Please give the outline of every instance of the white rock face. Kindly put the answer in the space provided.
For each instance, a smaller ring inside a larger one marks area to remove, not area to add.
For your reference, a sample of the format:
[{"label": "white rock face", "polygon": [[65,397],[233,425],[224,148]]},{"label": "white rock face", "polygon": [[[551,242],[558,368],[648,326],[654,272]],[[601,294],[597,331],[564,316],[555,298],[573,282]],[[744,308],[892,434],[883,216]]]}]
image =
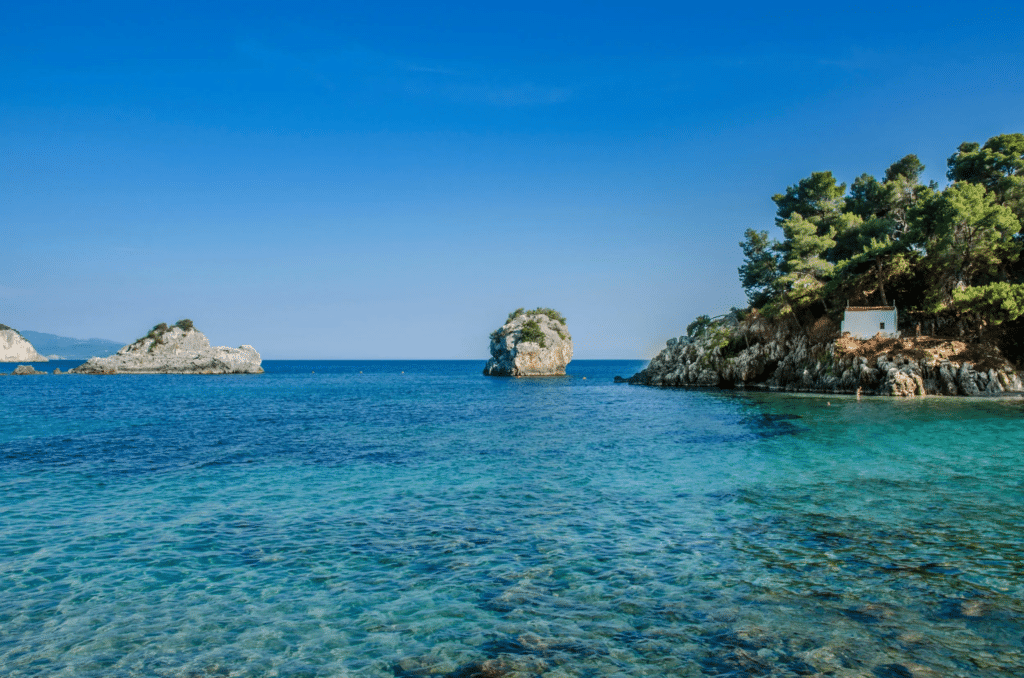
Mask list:
[{"label": "white rock face", "polygon": [[261,356],[252,346],[244,345],[238,348],[212,347],[204,334],[193,328],[184,329],[177,325],[163,331],[154,330],[147,336],[119,350],[115,355],[103,358],[93,358],[70,371],[81,374],[161,373],[176,374],[215,374],[262,373]]},{"label": "white rock face", "polygon": [[46,362],[47,358],[38,354],[34,347],[14,329],[6,328],[0,330],[0,362]]},{"label": "white rock face", "polygon": [[[529,311],[519,313],[491,335],[490,351],[492,356],[485,367],[484,374],[490,376],[547,376],[564,375],[566,366],[571,360],[573,353],[572,339],[565,324],[543,313]],[[524,329],[528,334],[531,328],[543,334],[543,340],[539,336],[533,341],[523,341]]]}]

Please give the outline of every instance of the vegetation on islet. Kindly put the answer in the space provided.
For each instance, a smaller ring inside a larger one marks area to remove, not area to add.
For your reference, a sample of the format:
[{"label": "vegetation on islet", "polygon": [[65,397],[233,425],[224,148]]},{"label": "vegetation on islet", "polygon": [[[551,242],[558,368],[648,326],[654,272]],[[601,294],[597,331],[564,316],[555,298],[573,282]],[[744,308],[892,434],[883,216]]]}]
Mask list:
[{"label": "vegetation on islet", "polygon": [[[966,141],[948,158],[946,176],[950,182],[944,189],[935,182],[921,183],[924,166],[915,154],[907,155],[888,167],[880,180],[866,173],[859,176],[848,187],[838,182],[830,171],[815,172],[773,197],[777,210],[774,225],[782,231],[782,239],[773,239],[766,230],[748,229],[741,244],[745,260],[738,273],[751,308],[770,319],[791,317],[807,328],[824,316],[836,322],[847,305],[899,305],[900,312],[956,316],[974,327],[980,337],[985,328],[1004,325],[998,339],[1009,356],[1024,357],[1024,242],[1020,229],[1024,218],[1024,133],[998,135],[981,144]],[[704,332],[712,320],[703,315],[687,328],[691,336]]]}]

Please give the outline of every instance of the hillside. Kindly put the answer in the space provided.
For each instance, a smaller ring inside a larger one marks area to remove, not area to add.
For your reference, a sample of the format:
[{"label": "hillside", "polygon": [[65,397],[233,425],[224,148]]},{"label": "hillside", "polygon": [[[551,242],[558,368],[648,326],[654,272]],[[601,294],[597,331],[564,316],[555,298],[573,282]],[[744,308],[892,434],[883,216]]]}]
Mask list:
[{"label": "hillside", "polygon": [[36,349],[41,354],[47,356],[56,356],[64,360],[86,360],[92,357],[104,357],[112,355],[127,343],[98,338],[82,339],[66,337],[51,334],[24,330],[20,332]]}]

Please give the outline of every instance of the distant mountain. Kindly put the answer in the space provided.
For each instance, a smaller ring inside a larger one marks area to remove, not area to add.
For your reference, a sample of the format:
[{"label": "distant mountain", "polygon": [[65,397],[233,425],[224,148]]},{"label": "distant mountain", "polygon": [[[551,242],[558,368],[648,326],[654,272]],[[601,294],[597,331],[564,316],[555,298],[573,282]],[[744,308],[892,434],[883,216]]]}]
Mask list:
[{"label": "distant mountain", "polygon": [[97,338],[81,339],[65,337],[44,333],[23,330],[19,333],[31,343],[40,354],[51,357],[55,355],[64,360],[86,360],[92,357],[106,357],[112,355],[122,348],[126,343]]}]

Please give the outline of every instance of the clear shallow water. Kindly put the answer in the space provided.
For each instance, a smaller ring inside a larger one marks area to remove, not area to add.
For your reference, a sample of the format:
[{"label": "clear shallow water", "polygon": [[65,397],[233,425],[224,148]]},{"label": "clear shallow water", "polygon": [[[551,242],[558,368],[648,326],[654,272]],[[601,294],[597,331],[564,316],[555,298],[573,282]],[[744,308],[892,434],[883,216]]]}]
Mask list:
[{"label": "clear shallow water", "polygon": [[264,376],[0,376],[0,673],[6,676],[801,676],[1018,676],[1024,674],[1024,401],[937,399],[910,401],[647,389],[610,382],[643,367],[639,362],[576,361],[567,378],[512,380],[481,377],[482,362],[266,362]]}]

